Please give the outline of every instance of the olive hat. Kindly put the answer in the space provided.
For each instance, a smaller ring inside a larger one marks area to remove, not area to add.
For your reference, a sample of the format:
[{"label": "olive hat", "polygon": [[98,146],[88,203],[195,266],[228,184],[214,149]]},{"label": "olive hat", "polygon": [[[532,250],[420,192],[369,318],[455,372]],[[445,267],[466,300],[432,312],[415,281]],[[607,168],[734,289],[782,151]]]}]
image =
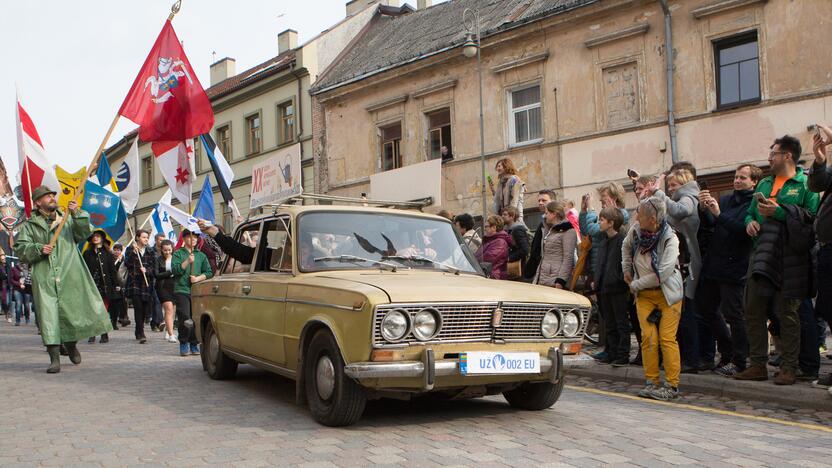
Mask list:
[{"label": "olive hat", "polygon": [[44,185],[41,185],[34,189],[32,196],[32,201],[34,202],[44,196],[49,194],[56,195],[57,192]]}]

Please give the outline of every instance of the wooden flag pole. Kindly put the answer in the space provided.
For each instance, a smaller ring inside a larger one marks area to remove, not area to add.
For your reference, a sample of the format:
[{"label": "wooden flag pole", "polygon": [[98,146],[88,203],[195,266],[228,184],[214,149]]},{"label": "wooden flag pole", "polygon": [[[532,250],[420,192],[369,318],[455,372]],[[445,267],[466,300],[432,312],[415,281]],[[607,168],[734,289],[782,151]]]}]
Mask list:
[{"label": "wooden flag pole", "polygon": [[[82,181],[83,185],[89,179],[94,169],[97,168],[98,162],[103,152],[105,146],[112,134],[118,122],[120,115],[116,114],[105,136],[100,145],[92,162],[88,167],[84,178]],[[65,213],[51,239],[49,245],[54,247],[59,236],[64,226],[66,221],[72,213]],[[76,190],[71,202],[77,202],[78,196],[84,190]]]},{"label": "wooden flag pole", "polygon": [[[135,253],[141,266],[144,267],[141,256],[139,255],[138,246],[136,242],[136,236],[128,219],[127,226],[132,240],[132,244]],[[145,272],[142,272],[143,278],[146,286],[149,287],[149,283]]]}]

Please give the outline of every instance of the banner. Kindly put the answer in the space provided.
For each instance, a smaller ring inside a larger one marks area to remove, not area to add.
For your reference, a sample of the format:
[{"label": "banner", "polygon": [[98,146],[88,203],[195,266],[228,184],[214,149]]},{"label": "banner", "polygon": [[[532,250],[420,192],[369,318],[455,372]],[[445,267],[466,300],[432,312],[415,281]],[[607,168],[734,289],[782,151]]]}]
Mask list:
[{"label": "banner", "polygon": [[80,189],[79,199],[83,199],[83,193],[84,177],[86,174],[86,167],[83,167],[78,171],[71,173],[56,165],[54,170],[61,188],[58,193],[58,205],[62,210],[66,210],[69,202],[75,197],[76,192]]},{"label": "banner", "polygon": [[250,203],[250,208],[253,209],[264,205],[271,204],[302,194],[301,175],[301,165],[300,144],[296,144],[279,152],[275,155],[260,163],[253,166]]},{"label": "banner", "polygon": [[88,212],[90,216],[90,223],[96,228],[107,228],[115,225],[119,217],[119,212],[122,208],[120,198],[115,194],[93,182],[87,181],[84,188],[84,197],[82,205],[83,210]]}]

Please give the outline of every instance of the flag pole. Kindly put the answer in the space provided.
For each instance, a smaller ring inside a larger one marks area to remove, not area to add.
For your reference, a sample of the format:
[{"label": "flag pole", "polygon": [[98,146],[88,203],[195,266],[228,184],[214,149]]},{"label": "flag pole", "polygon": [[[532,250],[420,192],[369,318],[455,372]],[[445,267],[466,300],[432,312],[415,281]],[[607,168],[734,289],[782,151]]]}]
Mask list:
[{"label": "flag pole", "polygon": [[[83,182],[85,184],[92,174],[93,169],[97,167],[99,161],[107,142],[110,138],[118,122],[120,115],[117,113],[112,122],[94,157],[92,162],[88,167]],[[69,216],[65,214],[57,228],[53,234],[49,244],[54,247],[59,236]],[[76,190],[71,202],[77,202],[78,197],[82,190]]]},{"label": "flag pole", "polygon": [[[29,163],[29,159],[28,155],[24,155],[24,169],[26,173],[27,185],[28,189],[30,212],[30,218],[34,208],[34,200],[32,200],[32,190],[30,176]],[[26,200],[24,200],[24,216],[25,214],[25,208]]]},{"label": "flag pole", "polygon": [[[127,226],[132,239],[132,245],[134,249],[135,254],[139,260],[139,263],[143,266],[141,257],[138,251],[138,246],[136,242],[136,237],[133,231],[131,224],[128,218]],[[142,273],[144,280],[146,286],[149,287],[149,283],[145,272]]]}]

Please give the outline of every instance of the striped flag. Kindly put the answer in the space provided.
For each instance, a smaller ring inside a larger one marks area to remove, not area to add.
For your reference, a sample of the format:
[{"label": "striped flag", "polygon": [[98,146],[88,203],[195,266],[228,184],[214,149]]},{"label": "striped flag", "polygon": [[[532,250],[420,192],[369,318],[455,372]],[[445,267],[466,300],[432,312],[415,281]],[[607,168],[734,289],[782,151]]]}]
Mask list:
[{"label": "striped flag", "polygon": [[229,206],[237,222],[242,221],[242,217],[236,205],[230,187],[234,179],[234,173],[221,151],[209,133],[200,136],[203,145],[224,202]]},{"label": "striped flag", "polygon": [[21,173],[21,183],[26,216],[30,216],[32,209],[31,193],[37,186],[44,185],[57,192],[61,189],[51,163],[47,157],[43,144],[32,120],[21,104],[18,97],[16,104],[16,115],[19,161]]}]

